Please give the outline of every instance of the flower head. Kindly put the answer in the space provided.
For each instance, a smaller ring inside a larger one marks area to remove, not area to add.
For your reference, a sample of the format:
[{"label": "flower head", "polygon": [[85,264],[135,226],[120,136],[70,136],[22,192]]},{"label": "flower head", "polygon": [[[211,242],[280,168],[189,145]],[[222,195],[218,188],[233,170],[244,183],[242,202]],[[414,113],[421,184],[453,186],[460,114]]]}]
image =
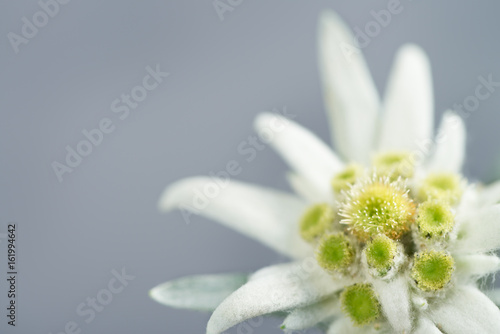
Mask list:
[{"label": "flower head", "polygon": [[415,254],[415,260],[411,272],[411,276],[415,281],[418,287],[424,291],[436,291],[442,289],[451,280],[454,269],[454,261],[452,257],[445,252],[439,251],[428,251]]},{"label": "flower head", "polygon": [[353,163],[347,166],[340,172],[335,175],[332,180],[332,187],[335,193],[339,194],[343,191],[347,190],[362,176],[364,171],[362,166]]},{"label": "flower head", "polygon": [[400,239],[404,233],[408,231],[414,219],[415,211],[415,205],[412,200],[408,195],[408,191],[402,182],[398,181],[391,182],[387,177],[375,177],[359,182],[346,193],[339,212],[342,217],[341,223],[348,225],[348,229],[361,240],[365,242],[369,238],[378,234],[384,234],[393,239]]},{"label": "flower head", "polygon": [[377,172],[383,175],[386,175],[392,178],[402,177],[406,178],[410,178],[413,176],[415,167],[413,161],[412,157],[411,152],[405,151],[390,151],[386,152],[383,152],[375,155],[373,159],[373,165]]},{"label": "flower head", "polygon": [[[201,177],[182,180],[168,187],[160,200],[161,210],[181,209],[184,217],[194,212],[218,221],[258,240],[295,261],[262,269],[251,275],[240,274],[196,276],[161,285],[153,290],[152,297],[161,303],[177,307],[210,309],[214,311],[207,326],[207,334],[219,334],[243,321],[264,314],[287,314],[282,327],[286,330],[301,330],[321,324],[328,326],[328,333],[371,333],[374,328],[383,333],[500,333],[500,310],[481,290],[476,281],[500,270],[500,259],[493,253],[500,245],[500,183],[485,188],[472,185],[460,174],[465,154],[465,128],[461,118],[451,112],[444,113],[438,135],[434,138],[432,84],[428,59],[421,49],[409,44],[398,52],[383,105],[380,100],[361,55],[346,46],[356,44],[348,29],[333,12],[322,16],[320,27],[320,55],[325,99],[337,153],[307,129],[282,116],[265,113],[258,116],[255,125],[258,133],[266,133],[266,142],[277,150],[291,167],[288,179],[295,195],[240,182]],[[219,186],[215,196],[205,196],[204,191]],[[431,149],[420,149],[431,141]]]},{"label": "flower head", "polygon": [[428,175],[423,181],[419,189],[419,196],[421,200],[440,199],[448,202],[451,204],[455,204],[459,200],[462,193],[462,183],[459,175],[454,173],[443,172],[439,173],[433,173]]},{"label": "flower head", "polygon": [[329,229],[332,227],[334,221],[335,215],[335,211],[327,204],[323,203],[312,206],[308,209],[303,216],[300,222],[300,233],[303,239],[309,242],[311,242],[320,237]]},{"label": "flower head", "polygon": [[319,265],[327,270],[343,272],[352,264],[354,260],[355,252],[348,239],[343,233],[333,234],[324,236],[319,245],[316,257]]},{"label": "flower head", "polygon": [[443,236],[451,232],[455,224],[455,218],[450,206],[447,202],[440,200],[430,200],[419,205],[417,223],[419,232],[423,237],[432,238]]},{"label": "flower head", "polygon": [[360,326],[366,325],[376,320],[381,315],[380,304],[372,287],[368,284],[356,284],[345,288],[341,295],[341,301],[342,307],[346,314],[351,318],[355,325]]},{"label": "flower head", "polygon": [[398,246],[396,242],[389,238],[384,235],[377,236],[367,243],[365,250],[364,250],[367,262],[370,267],[376,269],[381,276],[385,275],[391,268],[395,267],[396,262],[396,258],[398,250]]}]

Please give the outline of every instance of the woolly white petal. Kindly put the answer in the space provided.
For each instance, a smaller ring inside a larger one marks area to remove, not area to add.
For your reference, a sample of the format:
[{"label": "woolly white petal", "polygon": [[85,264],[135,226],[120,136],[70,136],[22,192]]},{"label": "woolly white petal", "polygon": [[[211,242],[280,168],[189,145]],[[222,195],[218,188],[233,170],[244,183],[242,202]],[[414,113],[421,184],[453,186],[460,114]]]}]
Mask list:
[{"label": "woolly white petal", "polygon": [[322,76],[325,101],[331,126],[332,134],[338,150],[344,158],[361,163],[368,163],[370,154],[373,148],[377,119],[380,107],[379,97],[360,50],[349,29],[334,12],[326,12],[321,15],[319,30],[320,64],[320,72]]},{"label": "woolly white petal", "polygon": [[429,310],[428,315],[430,319],[447,333],[468,333],[495,334],[500,333],[500,311],[496,305],[487,297],[476,288],[469,286],[458,286],[454,292],[440,303],[437,304]]},{"label": "woolly white petal", "polygon": [[490,207],[484,208],[475,215],[463,222],[460,227],[459,236],[454,246],[454,252],[462,254],[465,253],[486,252],[500,248],[500,205],[496,205]]},{"label": "woolly white petal", "polygon": [[397,53],[395,64],[390,77],[386,94],[383,119],[380,134],[380,150],[414,150],[419,149],[419,144],[426,140],[431,140],[432,136],[434,120],[434,111],[433,88],[429,61],[422,49],[415,45],[406,45]]},{"label": "woolly white petal", "polygon": [[369,326],[357,327],[353,325],[349,319],[345,318],[340,318],[331,324],[326,334],[376,334],[374,333],[380,334],[384,334],[388,331],[374,329],[373,326]]},{"label": "woolly white petal", "polygon": [[487,206],[497,204],[500,202],[500,181],[498,181],[486,187],[485,187],[483,191],[480,196],[480,201],[481,205]]},{"label": "woolly white petal", "polygon": [[231,180],[216,180],[205,177],[196,177],[182,180],[171,185],[164,191],[159,203],[160,209],[166,211],[176,208],[182,209],[183,218],[188,219],[191,212],[202,215],[215,220],[242,233],[258,240],[270,247],[286,255],[294,257],[302,257],[312,252],[311,247],[300,238],[298,231],[298,222],[306,207],[306,203],[295,196],[270,189]]},{"label": "woolly white petal", "polygon": [[311,304],[325,298],[343,287],[343,282],[336,282],[317,265],[309,265],[305,266],[300,263],[292,263],[278,271],[254,278],[237,290],[220,304],[214,312],[207,325],[207,334],[218,334],[245,320],[265,314],[293,309]]},{"label": "woolly white petal", "polygon": [[157,286],[150,291],[151,298],[160,303],[171,307],[191,309],[205,311],[212,311],[228,296],[247,282],[248,275],[244,274],[222,274],[218,275],[203,275],[186,277],[170,281]]},{"label": "woolly white petal", "polygon": [[483,207],[482,203],[480,203],[480,199],[478,191],[476,184],[470,184],[466,186],[466,187],[458,205],[456,209],[456,215],[457,227],[460,228],[461,224],[464,224],[464,221],[473,220],[476,218],[477,211]]},{"label": "woolly white petal", "polygon": [[326,196],[317,191],[314,186],[312,186],[308,180],[294,172],[288,172],[286,175],[288,183],[293,190],[304,199],[310,203],[327,202],[331,200],[331,194]]},{"label": "woolly white petal", "polygon": [[[250,281],[254,280],[258,280],[268,276],[274,276],[282,274],[285,271],[290,269],[291,263],[280,263],[282,264],[278,264],[265,267],[258,270],[252,274],[250,276],[248,280]],[[307,261],[314,261],[314,257],[309,257],[305,259],[302,261],[306,261],[308,259],[312,259]],[[295,266],[297,263],[296,261]]]},{"label": "woolly white petal", "polygon": [[382,307],[383,312],[389,321],[394,330],[398,333],[409,333],[411,329],[411,318],[410,299],[408,289],[408,285],[405,277],[401,275],[388,282],[380,280],[373,280],[372,283],[374,289],[377,294]]},{"label": "woolly white petal", "polygon": [[436,325],[426,318],[420,317],[418,321],[417,326],[413,334],[442,334],[442,332],[435,326]]},{"label": "woolly white petal", "polygon": [[299,330],[308,329],[317,325],[317,324],[326,320],[341,312],[339,300],[335,297],[331,297],[321,302],[293,310],[285,319],[281,327],[284,331],[293,330]]},{"label": "woolly white petal", "polygon": [[463,121],[459,116],[452,112],[448,111],[444,115],[441,123],[439,132],[436,138],[436,148],[433,154],[429,160],[428,167],[428,171],[439,171],[460,172],[464,162],[466,146],[466,129]]},{"label": "woolly white petal", "polygon": [[485,293],[491,301],[497,305],[498,306],[500,306],[500,289],[492,289],[494,290],[486,291]]},{"label": "woolly white petal", "polygon": [[263,142],[271,144],[289,165],[300,175],[310,182],[322,195],[326,197],[330,196],[332,192],[330,182],[333,176],[343,169],[343,164],[331,149],[323,142],[311,132],[298,124],[286,118],[276,114],[268,113],[262,113],[255,119],[255,128]]},{"label": "woolly white petal", "polygon": [[494,273],[500,269],[500,259],[495,255],[477,254],[472,255],[455,256],[455,260],[457,268],[457,275],[466,278],[473,276],[475,280],[479,276],[483,276],[489,274]]}]

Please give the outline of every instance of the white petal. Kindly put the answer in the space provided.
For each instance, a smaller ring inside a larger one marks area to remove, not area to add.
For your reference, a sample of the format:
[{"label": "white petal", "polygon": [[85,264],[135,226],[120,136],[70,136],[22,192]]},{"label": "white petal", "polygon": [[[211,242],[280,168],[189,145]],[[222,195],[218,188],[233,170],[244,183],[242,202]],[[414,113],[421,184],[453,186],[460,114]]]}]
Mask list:
[{"label": "white petal", "polygon": [[381,304],[383,312],[389,321],[394,330],[398,333],[409,333],[411,329],[411,309],[407,280],[403,276],[399,276],[388,282],[380,280],[372,280],[373,287],[378,296],[378,298]]},{"label": "white petal", "polygon": [[442,334],[442,332],[436,327],[434,323],[426,318],[420,317],[417,322],[417,326],[413,334]]},{"label": "white petal", "polygon": [[497,272],[500,268],[500,259],[495,255],[477,254],[472,255],[468,255],[456,256],[454,258],[456,263],[457,271],[457,275],[462,277],[466,279],[471,279],[471,275],[475,281],[479,277]]},{"label": "white petal", "polygon": [[485,187],[480,195],[480,204],[486,206],[492,205],[500,203],[500,181],[498,181],[486,187]]},{"label": "white petal", "polygon": [[300,263],[293,263],[279,271],[252,279],[222,302],[214,312],[207,325],[207,334],[219,334],[237,324],[251,318],[270,313],[289,310],[317,302],[342,288],[343,284],[332,280],[332,278],[316,265],[305,267]]},{"label": "white petal", "polygon": [[319,30],[320,64],[320,72],[322,76],[325,101],[333,136],[337,149],[345,159],[367,164],[374,144],[376,130],[376,125],[380,107],[380,103],[378,94],[360,50],[349,29],[334,12],[325,12],[321,17]]},{"label": "white petal", "polygon": [[429,305],[427,299],[421,296],[414,294],[413,294],[411,298],[412,299],[412,303],[415,309],[416,309],[419,311],[427,310]]},{"label": "white petal", "polygon": [[288,172],[286,175],[288,183],[293,190],[305,200],[310,203],[314,203],[327,202],[331,200],[331,194],[325,195],[318,192],[316,188],[310,184],[310,182],[303,177],[293,172]]},{"label": "white petal", "polygon": [[331,180],[334,175],[343,169],[343,164],[331,149],[323,142],[311,132],[298,124],[286,118],[276,114],[268,113],[262,113],[255,119],[255,128],[262,140],[266,143],[270,143],[290,166],[292,167],[294,171],[310,182],[322,195],[327,197],[331,196]]},{"label": "white petal", "polygon": [[[278,264],[265,267],[258,270],[252,274],[250,276],[248,280],[250,281],[255,280],[259,280],[268,276],[275,276],[280,275],[284,272],[288,270],[290,270],[290,268],[292,264],[290,263],[280,263],[282,264]],[[305,259],[301,261],[307,261],[305,260],[310,259],[314,260],[314,258],[312,257],[308,257]],[[299,262],[295,262],[295,264],[297,263]]]},{"label": "white petal", "polygon": [[500,205],[494,205],[496,206],[487,207],[476,213],[476,215],[471,217],[466,221],[462,222],[459,233],[459,237],[454,246],[454,253],[465,254],[479,252],[488,252],[500,248]]},{"label": "white petal", "polygon": [[338,297],[331,297],[321,302],[301,308],[293,310],[285,319],[281,327],[284,331],[309,329],[341,312]]},{"label": "white petal", "polygon": [[182,180],[170,185],[162,194],[159,204],[160,209],[167,211],[172,209],[179,208],[187,224],[191,212],[213,219],[244,234],[256,239],[268,246],[286,255],[294,257],[302,257],[311,253],[311,247],[300,238],[298,231],[298,222],[306,207],[306,203],[295,196],[270,189],[231,180],[217,180],[206,177],[196,177]]},{"label": "white petal", "polygon": [[389,81],[384,102],[384,113],[381,127],[379,149],[384,150],[407,150],[412,151],[418,149],[424,141],[432,140],[434,117],[434,110],[433,87],[429,60],[421,48],[415,45],[406,45],[399,50]]},{"label": "white petal", "polygon": [[458,286],[456,291],[434,307],[429,310],[428,315],[433,322],[446,333],[468,333],[495,334],[500,333],[500,311],[496,305],[475,287],[465,286]]},{"label": "white petal", "polygon": [[463,120],[456,114],[448,111],[444,114],[436,140],[436,148],[433,154],[429,160],[428,167],[428,171],[445,171],[459,173],[464,163],[466,146],[466,130]]},{"label": "white petal", "polygon": [[460,229],[460,225],[466,221],[471,219],[475,219],[478,209],[481,209],[481,205],[478,190],[476,184],[470,184],[465,187],[465,189],[456,210],[456,221],[458,229]]},{"label": "white petal", "polygon": [[160,303],[172,307],[190,309],[205,311],[212,311],[228,296],[247,282],[248,275],[244,274],[222,274],[218,275],[205,275],[186,277],[164,283],[153,288],[150,292],[151,298]]},{"label": "white petal", "polygon": [[345,318],[340,318],[331,324],[326,334],[381,334],[385,334],[389,332],[383,329],[376,330],[373,326],[368,326],[358,327],[354,326],[350,320]]},{"label": "white petal", "polygon": [[500,289],[492,289],[494,290],[486,291],[485,292],[485,293],[490,300],[498,306],[500,306]]}]

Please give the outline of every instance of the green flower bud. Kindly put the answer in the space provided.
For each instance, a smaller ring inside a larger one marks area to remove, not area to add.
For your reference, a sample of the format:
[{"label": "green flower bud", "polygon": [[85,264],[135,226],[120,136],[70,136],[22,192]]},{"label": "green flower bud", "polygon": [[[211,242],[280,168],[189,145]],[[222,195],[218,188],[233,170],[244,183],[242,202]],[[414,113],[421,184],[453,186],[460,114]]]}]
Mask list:
[{"label": "green flower bud", "polygon": [[416,254],[414,260],[413,266],[411,270],[411,276],[415,281],[419,288],[424,291],[436,291],[442,289],[450,281],[455,268],[453,258],[448,253],[441,251],[425,251]]},{"label": "green flower bud", "polygon": [[363,173],[363,169],[360,165],[354,164],[350,164],[342,171],[335,175],[331,181],[333,189],[335,193],[339,193],[344,190],[348,190],[356,181]]},{"label": "green flower bud", "polygon": [[353,262],[355,257],[355,251],[348,239],[343,233],[337,233],[324,236],[321,240],[316,253],[316,259],[321,267],[329,271],[345,272]]},{"label": "green flower bud", "polygon": [[395,258],[397,254],[397,243],[391,239],[384,235],[380,235],[375,237],[372,241],[368,242],[364,251],[365,253],[367,264],[372,268],[376,269],[376,270],[380,276],[386,275],[389,270],[395,265]]},{"label": "green flower bud", "polygon": [[300,234],[305,241],[312,242],[323,235],[328,229],[330,229],[334,221],[335,213],[333,209],[330,205],[324,203],[322,204],[317,204],[308,209],[303,216],[300,222]]},{"label": "green flower bud", "polygon": [[390,151],[375,155],[373,159],[373,165],[376,169],[377,173],[388,176],[392,179],[396,179],[400,176],[406,178],[411,178],[414,174],[414,170],[415,170],[413,157],[411,152],[405,151]]},{"label": "green flower bud", "polygon": [[362,241],[366,241],[370,238],[382,233],[392,239],[399,239],[404,233],[408,231],[414,220],[415,209],[415,205],[408,195],[408,191],[402,183],[398,181],[392,182],[387,178],[374,177],[364,182],[359,182],[353,187],[349,191],[344,202],[341,206],[339,213],[343,218],[340,223],[348,225],[348,229]]},{"label": "green flower bud", "polygon": [[348,315],[356,326],[362,326],[370,323],[377,319],[380,315],[380,304],[370,284],[355,284],[345,288],[340,297],[343,311]]},{"label": "green flower bud", "polygon": [[447,202],[453,205],[457,203],[463,192],[460,175],[453,173],[443,172],[441,173],[433,173],[428,175],[423,181],[419,188],[418,197],[423,202],[432,199],[439,199]]},{"label": "green flower bud", "polygon": [[422,237],[429,238],[441,237],[452,231],[454,224],[454,216],[449,205],[444,201],[434,200],[432,201],[428,201],[423,203],[418,206],[418,210],[417,223],[419,232]]}]

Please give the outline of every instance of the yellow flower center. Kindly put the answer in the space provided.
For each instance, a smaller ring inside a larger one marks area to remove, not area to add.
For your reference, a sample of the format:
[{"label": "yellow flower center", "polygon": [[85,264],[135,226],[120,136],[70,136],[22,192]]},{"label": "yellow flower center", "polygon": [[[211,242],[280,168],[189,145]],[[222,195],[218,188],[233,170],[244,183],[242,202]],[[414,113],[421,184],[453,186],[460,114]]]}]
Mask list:
[{"label": "yellow flower center", "polygon": [[350,164],[342,171],[335,175],[332,181],[332,187],[335,193],[339,193],[344,190],[348,190],[357,180],[363,173],[363,168],[356,164]]},{"label": "yellow flower center", "polygon": [[355,284],[344,289],[341,295],[341,302],[343,311],[348,315],[356,326],[362,326],[370,323],[377,319],[380,315],[380,304],[370,284]]},{"label": "yellow flower center", "polygon": [[424,201],[431,199],[438,199],[449,202],[452,205],[457,203],[463,192],[460,175],[444,172],[442,173],[433,173],[428,175],[423,181],[419,188],[419,200]]},{"label": "yellow flower center", "polygon": [[348,229],[362,241],[368,240],[369,238],[378,234],[383,234],[392,239],[399,239],[404,233],[408,231],[411,224],[414,220],[415,209],[415,205],[408,195],[408,190],[399,182],[390,182],[388,178],[374,177],[368,181],[358,184],[350,190],[340,209],[341,223],[348,225]]},{"label": "yellow flower center", "polygon": [[378,174],[389,176],[392,179],[396,179],[400,176],[406,178],[411,178],[414,174],[414,165],[411,152],[405,151],[388,151],[390,152],[385,152],[375,155],[373,159],[373,164]]},{"label": "yellow flower center", "polygon": [[300,222],[300,233],[303,239],[309,242],[311,242],[317,239],[323,235],[332,225],[334,221],[335,216],[335,212],[332,207],[325,203],[315,205],[308,209],[302,218]]}]

